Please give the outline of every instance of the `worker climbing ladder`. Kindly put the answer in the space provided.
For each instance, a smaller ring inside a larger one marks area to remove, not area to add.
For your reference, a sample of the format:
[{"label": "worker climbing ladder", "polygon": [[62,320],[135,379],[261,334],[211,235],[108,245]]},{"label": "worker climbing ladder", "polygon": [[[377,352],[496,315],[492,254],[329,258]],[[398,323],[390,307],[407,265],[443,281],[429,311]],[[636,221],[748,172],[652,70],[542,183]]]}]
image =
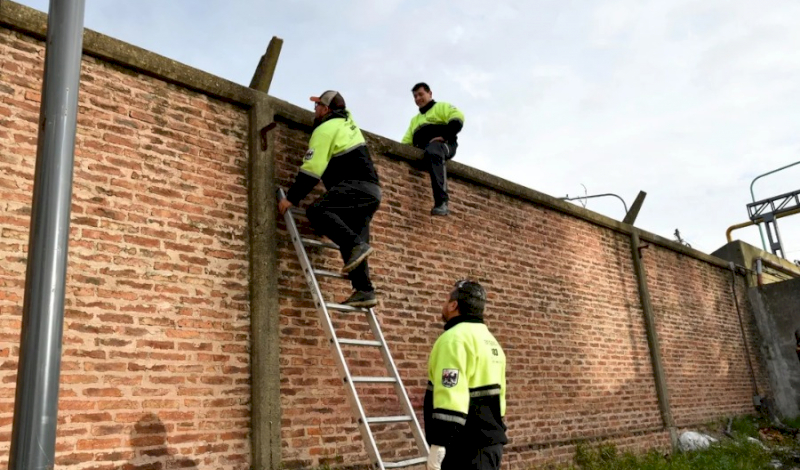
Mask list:
[{"label": "worker climbing ladder", "polygon": [[[372,308],[358,308],[329,302],[324,299],[316,276],[322,276],[346,279],[346,275],[313,267],[310,263],[305,247],[310,246],[339,250],[335,244],[302,237],[295,221],[295,215],[305,215],[302,210],[293,208],[284,214],[287,229],[298,256],[304,275],[310,289],[319,318],[329,344],[333,350],[337,367],[344,384],[351,407],[368,454],[375,467],[379,470],[401,468],[422,464],[427,461],[428,447],[413,409]],[[395,462],[383,462],[372,428],[376,426],[406,422],[410,424],[411,430],[421,455],[412,459]],[[367,416],[361,402],[356,384],[393,384],[396,394],[404,413],[399,416]],[[376,377],[362,376],[352,376],[343,352],[343,347],[376,348],[380,350],[388,375]],[[329,311],[337,311],[364,314],[375,340],[352,339],[338,338]],[[283,190],[278,190],[278,201],[285,198]]]}]

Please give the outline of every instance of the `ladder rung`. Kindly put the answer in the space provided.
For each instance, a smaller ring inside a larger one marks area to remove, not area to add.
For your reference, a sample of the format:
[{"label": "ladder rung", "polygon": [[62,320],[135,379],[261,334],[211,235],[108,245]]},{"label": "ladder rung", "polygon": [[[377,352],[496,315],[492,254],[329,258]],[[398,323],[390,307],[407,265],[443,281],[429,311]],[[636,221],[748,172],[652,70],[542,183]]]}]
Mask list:
[{"label": "ladder rung", "polygon": [[301,238],[301,242],[306,246],[313,246],[318,247],[335,249],[339,249],[338,245],[332,243],[328,243],[317,240],[305,238]]},{"label": "ladder rung", "polygon": [[346,339],[339,339],[339,344],[349,345],[362,346],[366,346],[383,347],[382,343],[378,341],[368,340]]},{"label": "ladder rung", "polygon": [[407,422],[411,421],[411,416],[389,416],[387,417],[369,417],[366,419],[368,423],[372,424],[381,423],[390,423]]},{"label": "ladder rung", "polygon": [[316,276],[330,277],[335,278],[344,279],[348,279],[348,277],[342,273],[331,271],[319,269],[314,269],[313,272]]},{"label": "ladder rung", "polygon": [[297,215],[301,216],[306,217],[306,215],[305,210],[295,207],[290,208],[290,210],[293,215]]},{"label": "ladder rung", "polygon": [[412,459],[403,461],[395,462],[384,462],[383,465],[385,469],[402,468],[420,464],[427,462],[427,457],[419,457]]},{"label": "ladder rung", "polygon": [[355,376],[351,378],[353,383],[395,383],[397,379],[390,377],[371,377],[359,376]]},{"label": "ladder rung", "polygon": [[355,307],[334,303],[326,303],[326,307],[329,309],[347,312],[367,312],[368,310],[367,308],[359,307]]}]

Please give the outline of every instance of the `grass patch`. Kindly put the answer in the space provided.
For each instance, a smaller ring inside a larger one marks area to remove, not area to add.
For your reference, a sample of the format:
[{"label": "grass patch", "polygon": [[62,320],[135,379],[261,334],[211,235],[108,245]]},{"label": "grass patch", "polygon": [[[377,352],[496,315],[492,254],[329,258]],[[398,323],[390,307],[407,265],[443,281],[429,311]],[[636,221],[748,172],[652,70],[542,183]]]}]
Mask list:
[{"label": "grass patch", "polygon": [[800,417],[796,417],[798,418],[787,419],[783,419],[783,424],[791,428],[796,429],[800,429]]},{"label": "grass patch", "polygon": [[751,437],[758,438],[758,431],[760,427],[758,418],[750,416],[741,416],[733,419],[731,426],[731,430],[734,435],[738,437]]},{"label": "grass patch", "polygon": [[[765,450],[757,444],[747,441],[744,436],[735,440],[723,442],[703,451],[676,454],[664,456],[657,451],[652,451],[646,454],[619,453],[614,446],[606,445],[597,447],[579,446],[576,452],[576,466],[567,467],[571,470],[763,470],[774,469],[769,463],[773,458],[769,451]],[[746,428],[741,431],[746,432],[750,428]]]}]

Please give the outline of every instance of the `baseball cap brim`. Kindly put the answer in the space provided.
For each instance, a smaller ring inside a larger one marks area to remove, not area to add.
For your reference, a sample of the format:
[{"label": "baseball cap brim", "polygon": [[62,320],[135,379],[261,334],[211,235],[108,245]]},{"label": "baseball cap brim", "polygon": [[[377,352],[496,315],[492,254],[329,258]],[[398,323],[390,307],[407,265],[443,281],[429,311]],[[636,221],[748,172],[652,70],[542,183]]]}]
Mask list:
[{"label": "baseball cap brim", "polygon": [[315,102],[321,102],[321,98],[320,97],[312,96],[311,98],[310,96],[310,101]]}]

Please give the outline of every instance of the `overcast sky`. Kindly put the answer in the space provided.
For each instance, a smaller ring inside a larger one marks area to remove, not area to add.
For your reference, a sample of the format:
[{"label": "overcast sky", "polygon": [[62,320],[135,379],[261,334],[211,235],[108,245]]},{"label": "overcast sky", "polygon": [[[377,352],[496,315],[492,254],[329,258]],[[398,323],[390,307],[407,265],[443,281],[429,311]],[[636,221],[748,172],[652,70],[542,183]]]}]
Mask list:
[{"label": "overcast sky", "polygon": [[[458,161],[557,197],[603,193],[617,193],[631,204],[640,189],[649,193],[636,225],[671,239],[676,228],[691,246],[710,253],[726,243],[725,230],[730,225],[746,221],[750,182],[758,175],[800,160],[800,3],[795,0],[691,0],[648,1],[644,0],[350,0],[329,1],[311,0],[185,0],[87,0],[86,27],[247,86],[258,61],[273,34],[285,40],[270,94],[311,110],[308,97],[330,88],[340,90],[363,129],[399,140],[416,110],[409,88],[418,80],[430,83],[435,99],[456,104],[466,114],[466,125],[459,138]],[[799,165],[756,182],[756,199],[800,189]],[[800,215],[779,220],[788,259],[800,259]],[[619,220],[625,215],[622,204],[614,198],[589,199],[587,208]],[[761,246],[757,228],[735,231],[736,238]],[[22,0],[23,4],[47,11],[47,0]]]}]

